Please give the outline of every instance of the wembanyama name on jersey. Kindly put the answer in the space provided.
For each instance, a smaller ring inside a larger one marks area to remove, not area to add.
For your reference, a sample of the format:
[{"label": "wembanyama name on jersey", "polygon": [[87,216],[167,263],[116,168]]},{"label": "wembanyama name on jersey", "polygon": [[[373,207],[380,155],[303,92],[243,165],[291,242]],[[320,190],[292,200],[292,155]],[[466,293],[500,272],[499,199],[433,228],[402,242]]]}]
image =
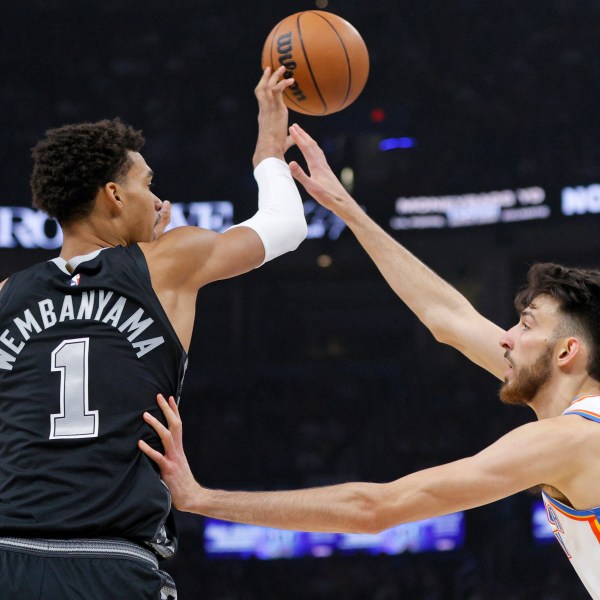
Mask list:
[{"label": "wembanyama name on jersey", "polygon": [[[37,306],[32,309],[28,308],[24,310],[21,316],[13,319],[14,328],[4,330],[0,335],[0,343],[7,348],[0,347],[0,369],[11,369],[17,355],[21,352],[31,336],[57,324],[72,320],[85,321],[93,320],[108,324],[126,334],[136,352],[136,356],[140,358],[164,343],[164,336],[159,336],[135,341],[154,321],[151,317],[145,318],[144,309],[138,308],[125,320],[122,315],[128,313],[127,299],[122,296],[115,296],[114,292],[101,289],[83,292],[79,298],[75,298],[71,295],[64,295],[60,306],[56,308],[54,299],[46,298],[37,302]],[[80,275],[75,275],[72,279],[74,286],[80,279]]]}]

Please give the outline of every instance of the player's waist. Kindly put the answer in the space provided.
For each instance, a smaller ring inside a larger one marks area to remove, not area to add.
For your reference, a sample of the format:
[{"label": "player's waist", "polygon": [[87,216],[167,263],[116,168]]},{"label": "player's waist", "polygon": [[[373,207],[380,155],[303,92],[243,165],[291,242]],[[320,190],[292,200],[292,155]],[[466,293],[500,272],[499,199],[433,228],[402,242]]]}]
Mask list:
[{"label": "player's waist", "polygon": [[50,557],[118,558],[135,560],[158,569],[158,560],[154,553],[137,544],[121,538],[84,538],[62,539],[23,538],[17,537],[0,537],[0,549],[3,549]]}]

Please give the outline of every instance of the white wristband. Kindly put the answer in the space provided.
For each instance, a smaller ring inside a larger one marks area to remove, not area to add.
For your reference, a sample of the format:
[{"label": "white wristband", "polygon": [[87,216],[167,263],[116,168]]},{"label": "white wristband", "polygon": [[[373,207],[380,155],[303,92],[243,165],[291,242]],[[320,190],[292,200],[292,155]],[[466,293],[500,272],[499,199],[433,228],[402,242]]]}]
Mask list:
[{"label": "white wristband", "polygon": [[242,226],[252,228],[259,236],[265,248],[265,258],[262,264],[285,253],[296,249],[305,238],[307,234],[307,227],[303,204],[298,189],[287,164],[283,161],[274,157],[269,157],[260,162],[253,172],[258,185],[258,210],[252,218],[231,227],[238,227]]}]

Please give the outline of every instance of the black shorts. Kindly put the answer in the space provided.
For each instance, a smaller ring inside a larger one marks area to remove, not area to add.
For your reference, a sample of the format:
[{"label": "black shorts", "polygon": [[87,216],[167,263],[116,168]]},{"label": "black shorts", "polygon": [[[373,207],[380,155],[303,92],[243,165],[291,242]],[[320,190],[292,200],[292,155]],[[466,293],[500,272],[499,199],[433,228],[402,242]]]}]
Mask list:
[{"label": "black shorts", "polygon": [[170,576],[158,568],[158,560],[152,552],[136,544],[120,539],[90,539],[50,540],[0,537],[0,597],[4,600],[149,600],[176,600],[177,595],[174,583]]}]

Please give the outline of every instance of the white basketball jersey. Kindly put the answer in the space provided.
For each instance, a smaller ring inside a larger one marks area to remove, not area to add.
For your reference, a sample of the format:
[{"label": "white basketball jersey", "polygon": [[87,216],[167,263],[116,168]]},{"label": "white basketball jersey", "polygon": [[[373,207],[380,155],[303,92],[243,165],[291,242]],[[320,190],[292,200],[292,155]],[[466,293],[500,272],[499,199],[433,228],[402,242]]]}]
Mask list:
[{"label": "white basketball jersey", "polygon": [[[583,583],[594,600],[600,600],[600,506],[589,510],[576,510],[551,497],[543,492],[542,496],[546,509],[546,514],[555,535]],[[577,415],[600,423],[600,396],[586,396],[577,399],[564,411],[563,415]]]}]

